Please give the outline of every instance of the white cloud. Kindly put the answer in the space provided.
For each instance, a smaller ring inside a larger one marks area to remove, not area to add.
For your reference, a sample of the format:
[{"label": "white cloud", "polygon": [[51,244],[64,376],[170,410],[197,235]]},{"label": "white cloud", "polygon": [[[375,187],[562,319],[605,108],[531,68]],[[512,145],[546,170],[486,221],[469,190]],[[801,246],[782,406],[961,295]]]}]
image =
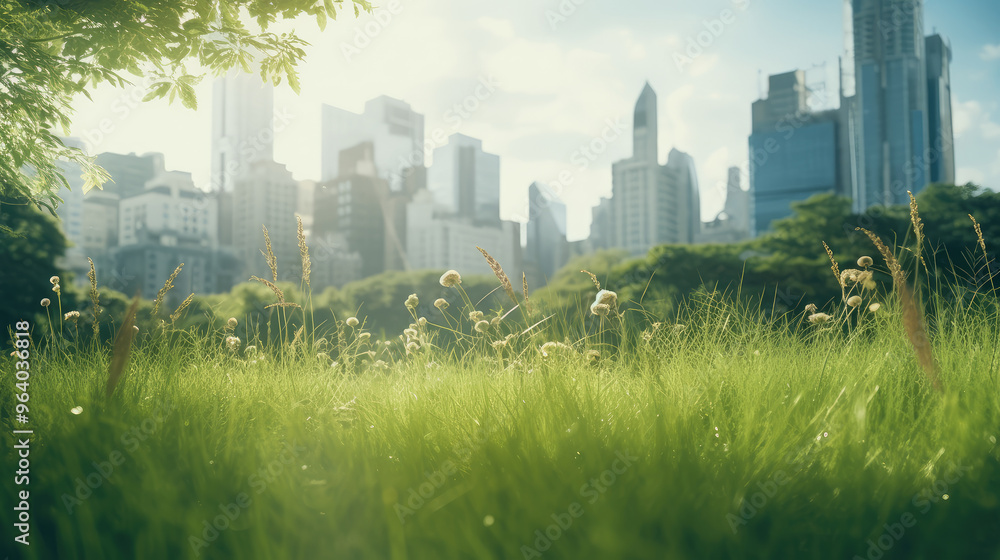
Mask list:
[{"label": "white cloud", "polygon": [[982,47],[980,53],[980,58],[985,61],[989,61],[996,60],[1000,59],[1000,44],[992,45],[994,44],[987,44]]},{"label": "white cloud", "polygon": [[985,185],[986,174],[981,169],[970,167],[958,167],[956,171],[956,183],[963,184],[970,182],[980,185]]}]

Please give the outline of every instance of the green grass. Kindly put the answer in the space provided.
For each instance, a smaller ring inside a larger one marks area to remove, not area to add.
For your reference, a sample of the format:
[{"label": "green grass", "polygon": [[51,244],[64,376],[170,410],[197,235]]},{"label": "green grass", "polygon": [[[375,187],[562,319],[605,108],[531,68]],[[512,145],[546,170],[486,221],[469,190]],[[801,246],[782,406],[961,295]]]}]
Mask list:
[{"label": "green grass", "polygon": [[[1000,558],[1000,421],[996,312],[989,304],[940,306],[931,323],[933,347],[946,389],[935,392],[914,356],[893,303],[820,329],[796,317],[772,317],[713,295],[691,303],[680,318],[686,329],[667,324],[642,336],[648,318],[632,311],[602,334],[597,323],[584,325],[590,334],[572,338],[573,351],[540,357],[540,342],[568,337],[576,329],[552,319],[499,353],[482,338],[462,334],[463,347],[434,348],[431,343],[382,369],[344,359],[362,349],[349,328],[331,353],[342,363],[332,368],[312,350],[266,347],[267,360],[254,362],[224,349],[223,333],[144,332],[136,343],[126,377],[110,402],[102,397],[111,350],[94,348],[34,356],[31,381],[31,546],[2,545],[25,558],[302,558],[473,559],[498,558],[867,558],[870,539],[892,544],[882,558]],[[73,503],[77,482],[120,459],[89,497]],[[212,541],[192,542],[228,506],[237,516]],[[4,404],[13,402],[13,381],[7,375],[0,391]],[[605,355],[590,364],[583,352],[596,347]],[[3,503],[14,503],[13,486],[7,476]],[[12,527],[12,508],[2,508],[0,523]],[[15,465],[14,451],[5,445],[4,465]],[[19,426],[5,413],[7,432]],[[556,539],[540,542],[547,529]]]}]

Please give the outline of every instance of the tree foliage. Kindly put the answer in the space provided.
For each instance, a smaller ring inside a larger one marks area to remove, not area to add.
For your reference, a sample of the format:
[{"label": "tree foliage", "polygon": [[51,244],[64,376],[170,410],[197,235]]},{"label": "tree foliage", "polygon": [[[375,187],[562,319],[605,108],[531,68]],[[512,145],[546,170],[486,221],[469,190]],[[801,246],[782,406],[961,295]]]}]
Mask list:
[{"label": "tree foliage", "polygon": [[[207,74],[220,75],[235,67],[245,72],[257,71],[263,80],[276,84],[285,79],[296,93],[299,87],[296,66],[303,58],[305,42],[292,33],[269,32],[275,21],[303,16],[314,18],[321,29],[344,8],[344,0],[177,0],[154,2],[127,0],[0,0],[0,195],[17,200],[27,200],[53,210],[60,189],[70,187],[55,163],[59,159],[78,162],[84,170],[85,191],[102,184],[108,176],[79,150],[65,146],[56,135],[68,133],[72,115],[71,100],[104,82],[124,88],[140,77],[150,87],[144,101],[158,98],[179,99],[185,107],[196,108],[194,86]],[[368,0],[346,0],[355,13],[372,10]]]}]

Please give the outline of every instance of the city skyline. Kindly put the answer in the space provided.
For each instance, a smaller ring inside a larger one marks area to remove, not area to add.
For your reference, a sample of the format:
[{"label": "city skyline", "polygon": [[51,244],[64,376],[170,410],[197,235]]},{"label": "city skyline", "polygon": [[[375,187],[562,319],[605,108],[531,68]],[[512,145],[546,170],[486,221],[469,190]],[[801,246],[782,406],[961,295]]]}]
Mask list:
[{"label": "city skyline", "polygon": [[[501,156],[501,215],[508,219],[527,219],[527,187],[534,181],[553,184],[561,171],[569,170],[574,181],[560,192],[568,207],[568,237],[573,240],[588,236],[591,208],[611,191],[611,163],[631,154],[628,126],[636,93],[647,78],[660,95],[660,161],[672,147],[693,155],[702,189],[702,220],[709,220],[721,209],[729,166],[746,166],[746,138],[750,130],[750,104],[761,96],[757,71],[763,76],[826,62],[827,73],[834,72],[843,44],[840,2],[804,9],[788,2],[766,5],[747,2],[709,2],[672,15],[666,28],[652,29],[637,5],[609,10],[609,3],[595,1],[574,5],[572,14],[547,19],[546,10],[558,15],[558,3],[531,6],[515,1],[501,18],[465,5],[450,11],[436,6],[387,5],[380,14],[385,24],[372,25],[377,16],[338,20],[322,34],[306,24],[299,32],[313,44],[302,67],[303,95],[296,97],[283,85],[275,89],[275,160],[286,164],[298,180],[320,178],[320,104],[324,103],[360,113],[366,101],[384,94],[401,99],[426,116],[426,137],[439,130],[482,138],[484,150]],[[956,143],[957,182],[974,181],[996,188],[1000,182],[1000,128],[995,121],[1000,109],[990,92],[1000,85],[1000,49],[990,45],[984,2],[967,2],[957,6],[931,1],[926,4],[925,35],[935,30],[951,39],[954,59],[951,70]],[[139,104],[135,92],[98,90],[93,104],[78,102],[73,134],[89,142],[92,152],[164,152],[168,168],[191,171],[198,185],[208,184],[211,113],[211,79],[198,86],[200,109],[196,112],[163,103]],[[674,55],[686,56],[684,46],[729,8],[734,15],[689,64],[679,68]],[[582,155],[576,149],[602,134],[611,140],[602,153]],[[379,30],[358,53],[341,49],[365,35],[365,28]],[[775,27],[786,29],[779,39],[802,46],[795,49],[775,49]],[[429,34],[423,49],[403,48],[419,35]],[[453,41],[464,45],[463,54],[444,55]],[[461,100],[477,111],[455,111],[452,106]],[[437,33],[450,21],[455,27],[452,34]],[[174,132],[151,135],[150,130],[165,129],[168,122]],[[646,5],[645,10],[657,13],[666,8]],[[100,133],[103,120],[111,123]]]}]

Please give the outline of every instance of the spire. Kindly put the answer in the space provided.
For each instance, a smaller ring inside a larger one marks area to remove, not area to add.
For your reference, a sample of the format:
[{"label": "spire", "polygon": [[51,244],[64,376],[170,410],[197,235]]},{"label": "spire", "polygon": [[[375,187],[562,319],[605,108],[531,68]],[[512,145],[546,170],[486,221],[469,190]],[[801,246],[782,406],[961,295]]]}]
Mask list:
[{"label": "spire", "polygon": [[656,162],[658,157],[657,128],[657,97],[655,92],[647,81],[644,86],[635,107],[633,126],[633,158],[641,160]]}]

